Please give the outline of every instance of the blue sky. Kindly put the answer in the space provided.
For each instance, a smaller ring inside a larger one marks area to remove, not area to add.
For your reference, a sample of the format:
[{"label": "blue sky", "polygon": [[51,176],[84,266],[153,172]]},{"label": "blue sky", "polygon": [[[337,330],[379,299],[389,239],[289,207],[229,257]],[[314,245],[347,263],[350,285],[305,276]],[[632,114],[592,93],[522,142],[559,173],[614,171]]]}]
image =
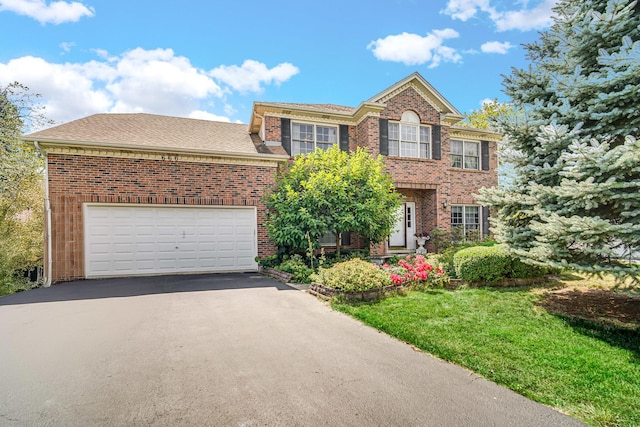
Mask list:
[{"label": "blue sky", "polygon": [[17,80],[41,95],[49,118],[59,123],[100,112],[143,112],[248,123],[253,101],[327,103],[355,106],[417,70],[462,113],[479,108],[484,99],[508,100],[502,92],[502,75],[528,64],[522,44],[538,40],[538,32],[550,26],[551,9],[557,0],[380,0],[303,2],[290,0],[253,1],[85,0],[80,1],[0,0],[0,86]]}]

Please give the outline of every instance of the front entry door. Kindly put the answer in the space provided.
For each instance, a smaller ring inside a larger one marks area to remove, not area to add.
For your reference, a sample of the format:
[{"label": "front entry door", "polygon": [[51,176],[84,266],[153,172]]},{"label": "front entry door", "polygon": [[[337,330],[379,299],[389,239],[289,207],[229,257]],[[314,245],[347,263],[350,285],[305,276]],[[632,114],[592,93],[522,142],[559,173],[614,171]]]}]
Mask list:
[{"label": "front entry door", "polygon": [[396,223],[389,238],[389,245],[390,249],[401,249],[412,250],[416,248],[415,236],[415,202],[406,202],[400,207],[396,213]]}]

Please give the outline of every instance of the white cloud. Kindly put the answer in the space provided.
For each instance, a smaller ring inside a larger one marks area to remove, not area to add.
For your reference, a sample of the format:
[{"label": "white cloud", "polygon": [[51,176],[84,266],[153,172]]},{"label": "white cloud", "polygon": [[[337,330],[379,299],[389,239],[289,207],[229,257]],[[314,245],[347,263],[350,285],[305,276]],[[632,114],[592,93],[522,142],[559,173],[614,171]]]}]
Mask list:
[{"label": "white cloud", "polygon": [[502,13],[495,21],[498,31],[504,31],[516,29],[522,31],[537,30],[549,27],[552,23],[552,9],[556,4],[558,0],[545,0],[532,9],[524,9],[516,11],[510,11]]},{"label": "white cloud", "polygon": [[504,54],[508,53],[509,49],[514,47],[510,42],[506,42],[490,41],[492,42],[487,42],[481,45],[481,51],[484,53],[491,53]]},{"label": "white cloud", "polygon": [[384,38],[373,41],[367,46],[373,53],[377,59],[385,61],[400,62],[406,65],[418,65],[429,63],[429,68],[437,67],[442,61],[455,63],[460,62],[462,58],[460,54],[453,48],[445,46],[442,43],[447,39],[456,38],[460,35],[453,29],[446,29],[442,30],[435,30],[425,36],[405,32],[397,35],[390,35]]},{"label": "white cloud", "polygon": [[232,122],[228,117],[216,115],[212,113],[205,111],[197,110],[190,113],[188,117],[190,118],[204,120],[217,121],[228,122]]},{"label": "white cloud", "polygon": [[75,2],[56,1],[48,3],[44,0],[0,0],[0,11],[9,11],[32,18],[43,24],[49,23],[58,24],[69,22],[76,22],[81,18],[85,16],[92,17],[95,13],[93,9],[79,2]]},{"label": "white cloud", "polygon": [[[98,112],[108,111],[113,102],[109,93],[94,84],[95,76],[101,73],[97,71],[99,66],[93,63],[81,64],[60,64],[48,63],[43,59],[29,56],[12,60],[5,64],[0,63],[0,82],[7,82],[18,81],[27,86],[35,93],[41,94],[47,117],[57,122]],[[102,74],[107,74],[108,70],[102,70]]]},{"label": "white cloud", "polygon": [[551,18],[553,14],[552,9],[556,4],[558,0],[543,0],[532,8],[528,8],[528,1],[522,2],[522,8],[518,10],[499,11],[490,5],[490,0],[449,0],[446,7],[442,13],[464,22],[475,16],[480,12],[486,13],[496,26],[497,31],[519,30],[523,31],[538,30],[549,27],[552,22]]},{"label": "white cloud", "polygon": [[278,85],[288,80],[295,75],[299,73],[299,69],[290,63],[282,63],[270,69],[263,63],[253,60],[245,60],[241,66],[233,65],[230,66],[222,65],[210,71],[209,75],[221,82],[242,93],[252,92],[257,93],[262,91],[262,85],[274,83]]},{"label": "white cloud", "polygon": [[221,97],[223,93],[222,89],[207,76],[205,72],[194,67],[187,58],[175,55],[171,49],[164,49],[146,50],[137,48],[122,55],[114,67],[116,77],[108,82],[106,87],[116,100],[112,111],[117,112],[137,111],[152,112],[157,112],[161,111],[165,114],[176,115],[184,115],[185,108],[196,109],[200,100],[206,99],[211,96]]},{"label": "white cloud", "polygon": [[58,45],[63,49],[63,51],[66,53],[70,52],[71,50],[76,44],[75,42],[63,42]]},{"label": "white cloud", "polygon": [[475,16],[478,10],[490,12],[495,10],[489,6],[489,0],[449,0],[446,7],[442,12],[443,13],[450,16],[454,19],[460,20],[464,22]]},{"label": "white cloud", "polygon": [[[65,122],[92,114],[106,112],[142,112],[217,120],[230,121],[228,117],[207,112],[203,106],[212,106],[214,99],[222,99],[227,104],[226,97],[243,85],[231,80],[234,85],[222,86],[213,79],[207,71],[194,66],[188,58],[176,55],[171,49],[148,50],[137,48],[120,55],[113,55],[103,50],[94,50],[98,59],[81,63],[51,63],[41,58],[27,56],[0,63],[0,85],[15,81],[25,84],[35,93],[41,94],[46,116],[57,122]],[[270,74],[260,80],[254,80],[259,86],[270,83],[279,84],[287,79],[286,67],[278,66],[269,70]],[[230,105],[224,105],[224,115],[232,116],[237,111]],[[234,66],[222,66],[218,69],[234,69]],[[261,64],[256,61],[244,61],[248,63]]]}]

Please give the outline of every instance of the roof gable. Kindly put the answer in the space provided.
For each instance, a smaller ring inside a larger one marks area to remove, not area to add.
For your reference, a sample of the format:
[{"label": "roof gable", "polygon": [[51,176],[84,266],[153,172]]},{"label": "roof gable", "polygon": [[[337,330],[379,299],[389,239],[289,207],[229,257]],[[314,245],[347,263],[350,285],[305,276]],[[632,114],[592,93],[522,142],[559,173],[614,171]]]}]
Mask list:
[{"label": "roof gable", "polygon": [[412,88],[428,102],[439,112],[447,115],[459,120],[463,118],[462,114],[428,82],[418,73],[416,72],[372,97],[366,102],[373,103],[380,103],[384,104],[389,99],[408,88]]},{"label": "roof gable", "polygon": [[420,74],[416,72],[407,77],[362,103],[357,107],[350,107],[331,104],[311,104],[268,102],[254,102],[253,111],[248,130],[253,133],[258,133],[263,120],[263,116],[267,114],[278,117],[300,117],[318,120],[340,122],[356,122],[370,114],[377,114],[385,108],[387,101],[403,91],[410,88],[414,90],[428,102],[440,114],[442,122],[452,125],[462,120],[464,116],[428,82]]}]

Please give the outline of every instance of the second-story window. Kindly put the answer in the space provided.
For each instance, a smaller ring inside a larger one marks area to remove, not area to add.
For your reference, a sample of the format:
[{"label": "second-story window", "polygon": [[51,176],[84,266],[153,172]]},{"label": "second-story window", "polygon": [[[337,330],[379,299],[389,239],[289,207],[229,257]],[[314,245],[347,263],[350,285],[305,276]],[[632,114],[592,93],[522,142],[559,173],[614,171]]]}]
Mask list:
[{"label": "second-story window", "polygon": [[394,156],[418,158],[430,158],[431,152],[431,130],[430,126],[421,125],[418,117],[413,111],[408,111],[403,114],[400,122],[389,122],[388,127],[389,155]]},{"label": "second-story window", "polygon": [[478,170],[480,167],[480,144],[477,142],[472,142],[456,140],[451,140],[451,167]]},{"label": "second-story window", "polygon": [[292,123],[292,133],[291,137],[292,147],[292,155],[303,154],[307,154],[319,149],[325,150],[338,143],[338,126],[333,126],[317,125],[313,124],[297,123]]}]

